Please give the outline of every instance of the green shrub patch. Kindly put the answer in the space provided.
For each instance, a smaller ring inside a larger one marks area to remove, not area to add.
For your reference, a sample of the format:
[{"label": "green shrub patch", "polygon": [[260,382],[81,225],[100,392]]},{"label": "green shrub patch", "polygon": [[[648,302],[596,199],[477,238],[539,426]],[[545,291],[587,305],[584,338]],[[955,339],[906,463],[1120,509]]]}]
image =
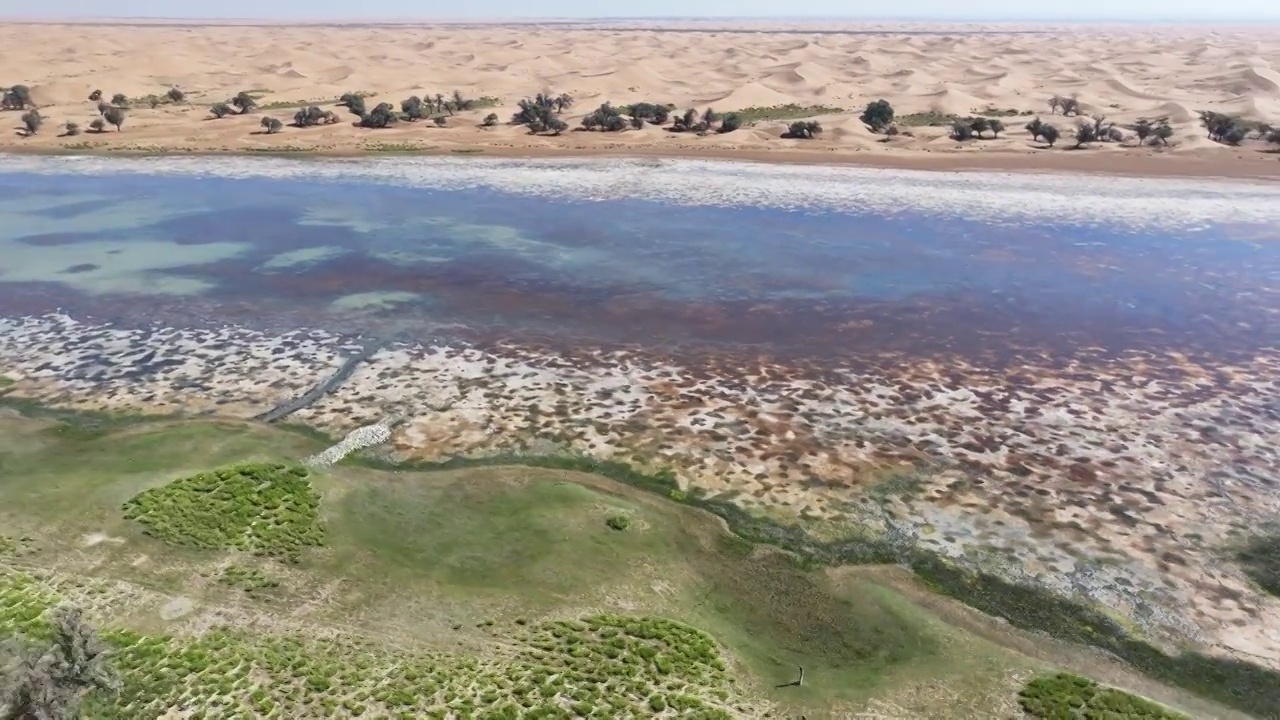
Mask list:
[{"label": "green shrub patch", "polygon": [[307,478],[308,472],[303,466],[265,463],[246,463],[182,478],[163,486],[142,492],[123,504],[125,517],[141,523],[146,533],[174,545],[211,549],[237,549],[260,555],[296,560],[304,548],[324,544],[324,530],[318,515],[320,497]]}]

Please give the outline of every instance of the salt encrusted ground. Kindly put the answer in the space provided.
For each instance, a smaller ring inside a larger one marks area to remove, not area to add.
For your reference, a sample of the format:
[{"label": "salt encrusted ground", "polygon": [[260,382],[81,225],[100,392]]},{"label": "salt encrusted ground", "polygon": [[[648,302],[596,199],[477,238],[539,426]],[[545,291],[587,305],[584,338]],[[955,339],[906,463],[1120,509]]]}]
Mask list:
[{"label": "salt encrusted ground", "polygon": [[[378,351],[331,393],[290,417],[338,435],[391,417],[402,418],[390,441],[402,456],[431,458],[512,450],[563,450],[677,469],[682,484],[732,494],[744,505],[805,519],[816,527],[864,520],[891,524],[940,550],[1013,576],[1029,575],[1064,592],[1085,592],[1159,636],[1191,639],[1280,668],[1280,602],[1257,593],[1221,550],[1238,533],[1280,516],[1280,430],[1274,398],[1280,396],[1280,360],[1272,353],[1229,367],[1184,356],[1137,354],[1061,369],[1026,366],[1002,374],[957,362],[941,365],[899,362],[824,372],[821,379],[781,365],[699,364],[639,353],[553,353],[529,347],[478,348],[397,344]],[[80,324],[63,315],[0,320],[0,369],[15,382],[8,392],[62,405],[253,416],[310,388],[362,347],[326,333],[301,331],[277,337],[238,328],[129,330]]]}]

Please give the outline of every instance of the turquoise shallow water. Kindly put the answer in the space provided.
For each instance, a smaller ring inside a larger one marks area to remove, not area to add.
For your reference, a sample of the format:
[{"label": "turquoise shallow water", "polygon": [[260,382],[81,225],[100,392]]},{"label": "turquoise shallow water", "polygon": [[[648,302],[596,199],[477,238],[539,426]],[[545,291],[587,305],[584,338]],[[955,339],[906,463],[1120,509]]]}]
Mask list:
[{"label": "turquoise shallow water", "polygon": [[313,182],[301,177],[193,177],[184,175],[0,172],[0,312],[12,315],[66,309],[123,322],[163,315],[166,321],[308,324],[415,335],[453,328],[460,332],[674,346],[689,343],[769,348],[772,352],[828,355],[884,346],[922,352],[975,350],[994,355],[1086,345],[1115,351],[1152,346],[1250,352],[1280,343],[1280,323],[1264,321],[1280,308],[1280,248],[1266,223],[1199,222],[1147,229],[1090,218],[976,217],[930,208],[850,207],[839,209],[672,203],[650,198],[548,196],[474,183],[466,187],[397,186],[356,178]]}]

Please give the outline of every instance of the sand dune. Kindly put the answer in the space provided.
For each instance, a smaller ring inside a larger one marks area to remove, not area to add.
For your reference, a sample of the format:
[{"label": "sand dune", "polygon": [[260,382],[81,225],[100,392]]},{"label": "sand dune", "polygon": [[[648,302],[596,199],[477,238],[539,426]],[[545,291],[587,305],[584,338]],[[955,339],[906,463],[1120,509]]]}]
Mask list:
[{"label": "sand dune", "polygon": [[[15,112],[0,148],[30,150],[126,150],[221,151],[287,149],[292,151],[361,152],[391,146],[408,150],[513,153],[529,151],[697,153],[704,150],[780,157],[807,150],[835,161],[855,158],[875,162],[914,157],[1016,158],[1052,166],[1064,152],[1032,141],[1020,128],[1034,113],[1050,120],[1047,99],[1056,92],[1077,94],[1083,109],[1126,125],[1141,117],[1168,116],[1176,133],[1169,148],[1136,147],[1134,143],[1092,147],[1087,155],[1112,161],[1153,155],[1257,165],[1249,173],[1280,175],[1280,156],[1255,139],[1236,149],[1205,141],[1196,120],[1199,110],[1232,112],[1253,120],[1280,124],[1280,35],[1264,30],[1178,28],[849,25],[727,23],[614,26],[570,25],[314,25],[0,24],[0,84],[27,84],[49,123],[35,137],[21,137]],[[786,105],[845,109],[819,117],[827,131],[811,142],[780,139],[790,118],[765,119],[729,135],[700,137],[648,129],[609,134],[571,131],[558,137],[529,136],[521,126],[479,127],[479,119],[492,111],[505,121],[520,98],[542,91],[571,93],[580,101],[564,117],[575,128],[584,114],[605,100],[620,104],[645,100],[720,111]],[[260,112],[202,123],[206,108],[243,90],[256,90],[267,114],[288,121],[299,103],[314,102],[329,108],[344,91],[363,91],[393,104],[410,95],[450,94],[455,88],[472,97],[497,97],[499,105],[453,117],[444,128],[409,122],[380,132],[356,127],[342,107],[340,124],[259,135]],[[979,112],[1016,113],[1002,137],[961,144],[948,139],[946,127],[910,126],[910,133],[885,143],[856,120],[862,106],[883,96],[901,115],[930,112],[964,116]],[[174,85],[188,94],[188,105],[134,106],[123,131],[58,137],[57,128],[69,120],[84,126],[96,115],[87,93],[96,88],[137,98],[163,93]],[[1075,118],[1052,118],[1068,135]]]}]

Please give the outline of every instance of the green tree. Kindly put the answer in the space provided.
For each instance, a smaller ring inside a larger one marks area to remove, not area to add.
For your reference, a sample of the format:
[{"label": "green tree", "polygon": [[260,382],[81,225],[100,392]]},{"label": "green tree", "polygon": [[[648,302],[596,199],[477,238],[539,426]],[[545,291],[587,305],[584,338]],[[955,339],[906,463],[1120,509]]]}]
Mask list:
[{"label": "green tree", "polygon": [[1075,148],[1081,148],[1086,144],[1095,142],[1099,139],[1097,133],[1096,126],[1087,122],[1078,124],[1075,129]]},{"label": "green tree", "polygon": [[126,114],[123,108],[113,106],[108,108],[103,114],[103,118],[109,123],[115,126],[119,133],[126,118]]},{"label": "green tree", "polygon": [[399,121],[399,116],[390,103],[383,102],[379,104],[372,110],[362,117],[359,123],[360,126],[370,128],[386,128]]},{"label": "green tree", "polygon": [[1042,130],[1046,125],[1039,117],[1035,117],[1025,125],[1025,129],[1031,134],[1033,140],[1039,140],[1042,136]]},{"label": "green tree", "polygon": [[330,124],[338,122],[338,118],[332,111],[326,111],[316,105],[312,105],[307,107],[299,109],[295,114],[293,124],[297,127],[310,127],[323,124]]},{"label": "green tree", "polygon": [[0,97],[0,109],[9,110],[24,110],[29,106],[34,106],[29,87],[19,84],[11,87]]},{"label": "green tree", "polygon": [[129,105],[129,99],[124,93],[116,93],[111,100],[111,104],[118,107],[127,108]]},{"label": "green tree", "polygon": [[974,139],[975,135],[975,130],[971,123],[967,123],[961,120],[958,120],[952,123],[949,134],[950,138],[957,141],[968,141]]},{"label": "green tree", "polygon": [[263,117],[260,123],[267,134],[274,134],[280,132],[283,128],[283,123],[278,119],[271,117]]},{"label": "green tree", "polygon": [[812,139],[823,132],[821,124],[817,121],[797,121],[790,124],[788,130],[784,135],[784,137],[799,139]]},{"label": "green tree", "polygon": [[224,118],[233,113],[233,109],[227,102],[220,102],[213,104],[210,108],[210,113],[216,118]]},{"label": "green tree", "polygon": [[1132,127],[1139,141],[1139,144],[1144,144],[1153,136],[1155,128],[1149,119],[1143,118],[1137,121]]},{"label": "green tree", "polygon": [[255,98],[246,91],[241,91],[233,98],[229,102],[238,109],[240,114],[245,114],[257,108],[257,102]]},{"label": "green tree", "polygon": [[561,113],[566,109],[570,107],[574,104],[574,100],[570,94],[566,93],[562,93],[551,100],[557,113]]},{"label": "green tree", "polygon": [[430,108],[424,104],[421,98],[415,95],[401,101],[400,106],[404,119],[411,121],[416,121],[425,118],[430,114]]},{"label": "green tree", "polygon": [[38,643],[20,637],[9,643],[0,707],[4,709],[3,718],[15,720],[75,720],[81,717],[81,702],[90,693],[112,693],[120,690],[120,680],[111,665],[107,648],[94,629],[84,622],[81,611],[69,608],[56,608],[50,617],[51,633],[47,643]]},{"label": "green tree", "polygon": [[618,108],[607,102],[597,109],[583,117],[581,123],[586,130],[600,130],[608,132],[616,132],[626,129],[629,124]]},{"label": "green tree", "polygon": [[969,126],[973,133],[977,135],[978,138],[982,139],[982,134],[990,129],[990,122],[987,118],[979,116],[980,117],[975,117],[970,121]]},{"label": "green tree", "polygon": [[1039,136],[1046,142],[1049,147],[1053,147],[1060,136],[1060,132],[1055,126],[1046,123],[1041,126],[1039,132]]},{"label": "green tree", "polygon": [[999,118],[992,118],[988,120],[988,125],[990,130],[993,134],[993,138],[998,138],[1000,133],[1005,130],[1005,125]]},{"label": "green tree", "polygon": [[20,119],[25,129],[26,135],[35,135],[44,122],[44,119],[37,110],[30,110],[23,114]]},{"label": "green tree", "polygon": [[348,92],[341,96],[337,105],[347,107],[350,112],[363,118],[366,114],[366,105],[363,96],[356,93]]},{"label": "green tree", "polygon": [[721,119],[721,123],[718,132],[723,133],[733,132],[741,127],[741,116],[736,113],[726,113]]},{"label": "green tree", "polygon": [[859,119],[874,132],[881,132],[893,124],[895,113],[889,102],[881,99],[867,105]]},{"label": "green tree", "polygon": [[1168,146],[1168,140],[1173,136],[1174,132],[1171,126],[1167,122],[1163,122],[1154,129],[1154,136],[1160,140],[1163,145]]}]

